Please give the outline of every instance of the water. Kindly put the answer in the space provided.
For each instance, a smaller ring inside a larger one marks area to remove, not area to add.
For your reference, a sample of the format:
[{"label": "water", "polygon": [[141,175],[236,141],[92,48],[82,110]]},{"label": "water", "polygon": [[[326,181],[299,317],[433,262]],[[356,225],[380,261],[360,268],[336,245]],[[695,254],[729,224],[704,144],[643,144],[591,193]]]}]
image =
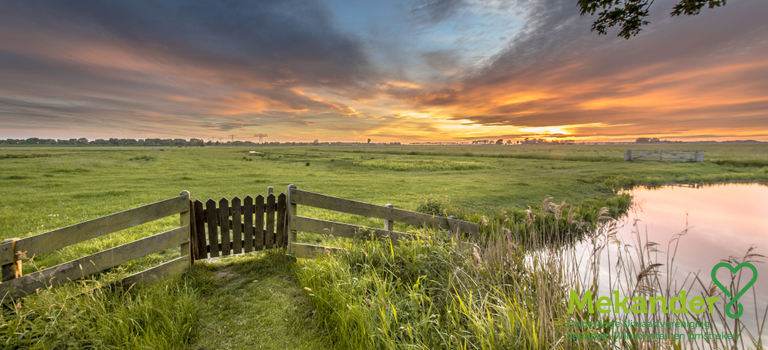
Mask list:
[{"label": "water", "polygon": [[[741,261],[751,246],[757,247],[751,252],[768,256],[768,186],[753,184],[728,184],[701,188],[685,187],[666,187],[659,189],[638,189],[631,191],[636,205],[618,230],[618,235],[624,242],[637,246],[637,239],[633,237],[632,230],[638,230],[643,241],[659,242],[659,250],[670,252],[674,247],[668,247],[668,242],[677,234],[687,231],[681,238],[675,255],[673,277],[681,282],[690,274],[698,273],[706,287],[711,283],[711,271],[714,265],[732,256]],[[754,286],[739,301],[744,307],[744,314],[739,318],[754,335],[768,304],[768,258],[754,258],[763,263],[755,263],[758,273],[758,278]],[[602,259],[601,287],[608,284],[608,277],[605,273],[607,261]],[[730,272],[720,268],[717,275],[720,281],[730,280]],[[702,288],[687,288],[689,297],[699,295]],[[751,276],[751,272],[745,272],[740,285],[744,286]],[[660,252],[658,261],[667,265],[667,256]],[[768,343],[768,331],[763,331],[763,341]],[[608,296],[609,291],[600,289],[600,293]],[[666,271],[666,265],[660,269]],[[761,318],[756,321],[756,314]]]},{"label": "water", "polygon": [[[702,188],[682,187],[667,187],[655,190],[639,189],[632,191],[636,210],[629,215],[619,233],[622,238],[627,239],[631,236],[632,222],[637,217],[641,236],[647,235],[649,240],[662,244],[662,249],[667,250],[667,242],[675,235],[687,229],[686,235],[682,237],[676,255],[675,265],[678,269],[678,276],[683,276],[689,272],[701,272],[702,277],[709,277],[712,267],[719,262],[732,256],[741,260],[751,246],[757,247],[753,252],[768,256],[768,186],[753,184],[730,184]],[[768,259],[759,258],[763,263],[755,265],[760,276],[754,286],[759,296],[764,296],[763,301],[768,303]]]}]

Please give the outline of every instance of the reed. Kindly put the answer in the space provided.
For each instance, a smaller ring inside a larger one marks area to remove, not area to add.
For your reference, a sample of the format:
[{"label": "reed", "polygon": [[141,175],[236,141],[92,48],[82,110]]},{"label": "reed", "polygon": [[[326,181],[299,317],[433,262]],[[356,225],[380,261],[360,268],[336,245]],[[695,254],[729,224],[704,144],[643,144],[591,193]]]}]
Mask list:
[{"label": "reed", "polygon": [[[317,311],[317,315],[339,349],[392,349],[397,348],[440,349],[703,349],[762,349],[762,329],[768,309],[761,311],[759,327],[751,329],[744,324],[725,318],[725,302],[717,303],[714,314],[646,314],[636,320],[649,321],[711,322],[712,328],[707,331],[741,334],[739,341],[721,339],[647,340],[616,340],[611,333],[691,333],[690,329],[678,327],[657,328],[625,326],[623,322],[633,319],[629,314],[590,314],[583,311],[568,313],[569,290],[590,291],[595,295],[604,290],[620,290],[623,296],[661,296],[670,298],[698,283],[704,296],[716,292],[695,274],[682,281],[674,280],[676,250],[686,233],[681,233],[667,244],[667,254],[663,254],[661,245],[641,238],[636,225],[632,242],[623,242],[616,234],[617,223],[609,217],[607,210],[600,211],[596,230],[577,246],[568,234],[572,226],[553,225],[547,214],[560,220],[569,216],[564,206],[551,204],[543,210],[530,213],[519,225],[490,227],[490,234],[470,245],[457,243],[459,238],[446,232],[422,232],[424,238],[396,245],[388,241],[363,242],[347,253],[297,264],[296,274]],[[619,328],[571,327],[568,320],[622,322]],[[602,339],[572,339],[568,333],[609,335]],[[537,233],[521,242],[520,226]],[[751,251],[738,261],[747,261],[762,258]],[[730,287],[738,289],[738,277]]]}]

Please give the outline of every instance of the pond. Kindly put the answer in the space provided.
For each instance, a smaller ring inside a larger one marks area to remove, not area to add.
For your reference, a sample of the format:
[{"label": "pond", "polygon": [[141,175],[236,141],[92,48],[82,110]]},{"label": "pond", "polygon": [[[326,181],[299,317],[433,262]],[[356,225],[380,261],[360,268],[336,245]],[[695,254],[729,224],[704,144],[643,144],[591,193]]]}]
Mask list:
[{"label": "pond", "polygon": [[[619,231],[621,237],[627,239],[631,236],[632,222],[637,219],[641,235],[648,234],[648,240],[665,245],[673,236],[687,229],[687,233],[681,240],[675,264],[680,270],[709,272],[712,266],[731,255],[741,259],[752,245],[756,246],[755,252],[768,256],[768,186],[753,184],[728,184],[700,188],[686,187],[665,187],[661,189],[637,189],[632,191],[634,206],[634,210],[628,215]],[[768,270],[764,264],[758,264],[758,274],[764,276],[756,284],[757,289],[768,293]]]},{"label": "pond", "polygon": [[[741,262],[751,246],[756,248],[751,252],[768,256],[768,186],[753,184],[729,184],[701,187],[670,186],[657,189],[632,189],[634,205],[630,213],[622,220],[617,230],[617,236],[625,243],[634,246],[631,250],[648,242],[655,242],[659,244],[656,248],[663,251],[653,255],[665,266],[659,267],[662,274],[671,274],[660,278],[672,277],[679,282],[676,288],[680,289],[683,281],[688,277],[686,286],[690,286],[691,274],[697,274],[706,288],[710,286],[712,268],[718,263],[732,256]],[[759,263],[754,263],[759,277],[754,286],[738,300],[744,307],[744,314],[739,318],[754,335],[764,315],[768,301],[768,258],[754,257]],[[606,272],[609,265],[606,254],[600,263],[600,294],[611,293],[605,288],[615,276],[609,277]],[[703,290],[697,282],[693,287],[686,287],[689,297],[700,295]],[[718,279],[730,281],[730,273],[724,267],[717,272]],[[667,245],[673,238],[683,232],[675,252],[675,244]],[[743,287],[752,276],[751,272],[744,272],[741,283]],[[667,267],[674,252],[673,270],[668,272]],[[616,245],[609,248],[611,255],[616,256]],[[762,337],[764,342],[768,341],[768,336],[764,330]]]}]

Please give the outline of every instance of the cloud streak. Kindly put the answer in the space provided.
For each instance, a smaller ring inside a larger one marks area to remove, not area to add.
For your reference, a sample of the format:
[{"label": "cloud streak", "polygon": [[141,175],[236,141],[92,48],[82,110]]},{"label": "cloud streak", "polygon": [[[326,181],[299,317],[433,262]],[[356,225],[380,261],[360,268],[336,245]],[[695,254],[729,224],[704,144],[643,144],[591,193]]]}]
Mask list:
[{"label": "cloud streak", "polygon": [[[588,32],[592,17],[579,17],[575,2],[563,0],[529,0],[495,4],[479,1],[435,0],[391,5],[396,26],[413,29],[413,39],[397,38],[382,46],[392,33],[406,33],[406,29],[351,32],[344,18],[354,18],[354,8],[326,6],[326,1],[272,1],[258,2],[156,1],[68,2],[42,1],[5,1],[0,6],[0,137],[205,137],[268,132],[273,140],[296,141],[318,138],[326,140],[359,140],[374,136],[386,141],[465,140],[502,136],[507,138],[539,136],[559,138],[627,140],[639,136],[662,136],[666,138],[768,138],[768,23],[768,10],[760,0],[744,0],[694,17],[668,18],[671,1],[656,2],[650,17],[652,26],[630,41]],[[510,19],[525,18],[515,32],[497,23],[506,13]],[[382,63],[381,57],[404,57],[393,64]],[[488,44],[504,42],[490,52]]]}]

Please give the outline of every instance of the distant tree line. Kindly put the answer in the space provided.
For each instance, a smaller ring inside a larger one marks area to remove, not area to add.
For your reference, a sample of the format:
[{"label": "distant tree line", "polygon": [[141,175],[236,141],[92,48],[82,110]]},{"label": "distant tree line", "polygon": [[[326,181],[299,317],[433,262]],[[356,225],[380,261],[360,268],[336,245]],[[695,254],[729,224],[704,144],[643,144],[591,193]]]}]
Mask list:
[{"label": "distant tree line", "polygon": [[33,137],[25,139],[10,139],[0,140],[0,144],[13,145],[60,145],[83,146],[89,145],[102,146],[203,146],[208,144],[201,139],[197,139],[193,138],[189,140],[181,139],[161,139],[157,138],[151,139],[120,139],[116,138],[89,140],[85,138],[57,139],[45,139]]},{"label": "distant tree line", "polygon": [[[188,140],[184,139],[161,139],[157,138],[141,139],[122,139],[114,138],[89,140],[85,138],[57,139],[44,139],[33,137],[25,139],[0,139],[0,145],[51,145],[74,146],[144,146],[193,147],[216,146],[257,146],[261,144],[250,141],[205,141],[202,139],[193,138]],[[312,142],[266,142],[260,145],[355,145],[372,144],[361,142],[320,142],[316,140]],[[371,145],[400,145],[400,142],[391,142],[389,143],[374,143]]]},{"label": "distant tree line", "polygon": [[[476,140],[472,141],[472,144],[479,144],[484,145],[488,144],[493,145],[491,144],[501,145],[505,144],[505,143],[503,139],[499,139],[495,141],[491,140]],[[513,144],[513,140],[508,140],[507,139],[506,144],[509,145]]]}]

